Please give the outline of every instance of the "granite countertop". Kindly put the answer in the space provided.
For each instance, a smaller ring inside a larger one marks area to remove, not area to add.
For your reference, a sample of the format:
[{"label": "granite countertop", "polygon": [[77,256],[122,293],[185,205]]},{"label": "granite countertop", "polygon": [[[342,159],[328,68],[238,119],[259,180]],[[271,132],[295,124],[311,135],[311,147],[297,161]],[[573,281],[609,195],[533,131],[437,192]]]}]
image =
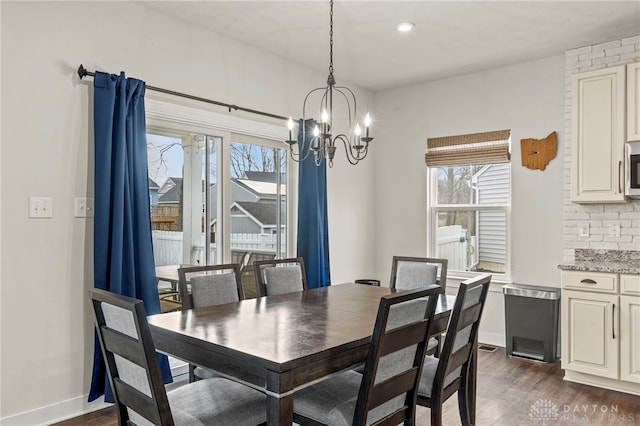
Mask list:
[{"label": "granite countertop", "polygon": [[557,265],[559,269],[573,271],[600,272],[628,274],[640,274],[640,251],[624,250],[604,250],[582,249],[576,249],[575,254],[575,262]]}]

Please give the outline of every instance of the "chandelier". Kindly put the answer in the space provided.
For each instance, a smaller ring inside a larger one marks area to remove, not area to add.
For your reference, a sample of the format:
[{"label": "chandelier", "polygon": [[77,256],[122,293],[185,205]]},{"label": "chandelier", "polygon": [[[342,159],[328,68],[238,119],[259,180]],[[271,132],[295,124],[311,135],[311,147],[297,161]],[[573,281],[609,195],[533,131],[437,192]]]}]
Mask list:
[{"label": "chandelier", "polygon": [[[356,165],[367,156],[369,144],[374,138],[370,136],[371,116],[367,113],[363,120],[364,132],[357,120],[356,96],[348,87],[338,86],[334,77],[333,58],[333,0],[330,0],[329,64],[329,71],[326,87],[320,87],[312,90],[306,95],[303,105],[302,130],[302,139],[300,143],[292,138],[294,123],[291,116],[288,121],[289,138],[285,142],[289,145],[291,158],[297,162],[304,161],[312,152],[317,166],[321,165],[324,160],[332,167],[336,149],[336,145],[340,142],[344,145],[347,158],[352,165]],[[334,131],[334,95],[336,95],[336,100],[345,102],[345,119],[348,129],[345,133],[338,133]],[[307,117],[307,103],[319,101],[319,114],[320,118],[314,128],[312,137],[307,139],[305,121]],[[293,148],[298,145],[297,154]]]}]

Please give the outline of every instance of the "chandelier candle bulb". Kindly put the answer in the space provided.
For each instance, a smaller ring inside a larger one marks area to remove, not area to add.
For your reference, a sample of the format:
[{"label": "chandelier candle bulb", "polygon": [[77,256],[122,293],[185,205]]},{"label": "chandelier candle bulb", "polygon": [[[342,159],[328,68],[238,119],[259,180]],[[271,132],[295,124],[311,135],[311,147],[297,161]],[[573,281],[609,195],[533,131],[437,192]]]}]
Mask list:
[{"label": "chandelier candle bulb", "polygon": [[358,123],[357,122],[354,131],[355,136],[354,141],[354,147],[358,152],[364,148],[364,147],[361,143],[361,129]]},{"label": "chandelier candle bulb", "polygon": [[371,123],[371,118],[369,114],[370,113],[367,113],[364,120],[365,130],[365,137],[368,138],[369,138],[369,130]]},{"label": "chandelier candle bulb", "polygon": [[292,132],[294,125],[293,121],[291,117],[289,117],[288,124],[289,137],[289,141],[292,141]]}]

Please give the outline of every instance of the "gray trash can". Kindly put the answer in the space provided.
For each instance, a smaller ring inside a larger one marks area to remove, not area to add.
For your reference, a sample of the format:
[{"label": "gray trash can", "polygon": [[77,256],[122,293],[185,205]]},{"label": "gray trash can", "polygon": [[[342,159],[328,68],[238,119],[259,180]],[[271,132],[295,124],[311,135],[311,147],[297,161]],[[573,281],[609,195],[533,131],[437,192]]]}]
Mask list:
[{"label": "gray trash can", "polygon": [[506,353],[510,355],[528,358],[546,362],[555,362],[558,358],[558,326],[560,295],[560,288],[531,286],[516,284],[503,285],[503,292],[505,296]]}]

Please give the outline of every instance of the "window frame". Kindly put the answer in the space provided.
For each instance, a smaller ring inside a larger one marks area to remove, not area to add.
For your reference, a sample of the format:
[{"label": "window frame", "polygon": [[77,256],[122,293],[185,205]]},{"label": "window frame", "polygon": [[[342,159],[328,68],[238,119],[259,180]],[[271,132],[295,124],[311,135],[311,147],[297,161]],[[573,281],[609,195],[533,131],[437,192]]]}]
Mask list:
[{"label": "window frame", "polygon": [[[511,249],[512,245],[511,218],[512,194],[513,182],[512,163],[509,162],[509,204],[437,204],[437,169],[443,166],[427,167],[426,182],[427,237],[427,253],[428,257],[436,257],[437,216],[439,212],[448,211],[504,211],[505,215],[505,240],[506,244],[505,253],[505,273],[499,273],[493,272],[494,281],[507,282],[511,282]],[[448,267],[448,278],[454,278],[465,279],[477,276],[483,272],[465,271],[453,269]]]},{"label": "window frame", "polygon": [[[272,148],[282,149],[286,159],[286,221],[286,254],[289,258],[295,251],[295,244],[297,236],[297,181],[298,169],[296,164],[287,153],[287,147],[283,142],[286,138],[286,125],[279,126],[245,118],[218,113],[200,108],[198,104],[190,105],[175,104],[154,96],[145,97],[147,132],[177,132],[175,134],[196,133],[223,138],[218,155],[220,167],[217,168],[218,182],[226,182],[221,189],[222,197],[222,205],[230,205],[230,187],[226,186],[230,179],[230,158],[231,142],[255,143]],[[212,259],[216,262],[231,262],[231,240],[223,241],[222,259]],[[224,209],[222,213],[223,222],[221,232],[225,235],[230,235],[230,211]]]}]

